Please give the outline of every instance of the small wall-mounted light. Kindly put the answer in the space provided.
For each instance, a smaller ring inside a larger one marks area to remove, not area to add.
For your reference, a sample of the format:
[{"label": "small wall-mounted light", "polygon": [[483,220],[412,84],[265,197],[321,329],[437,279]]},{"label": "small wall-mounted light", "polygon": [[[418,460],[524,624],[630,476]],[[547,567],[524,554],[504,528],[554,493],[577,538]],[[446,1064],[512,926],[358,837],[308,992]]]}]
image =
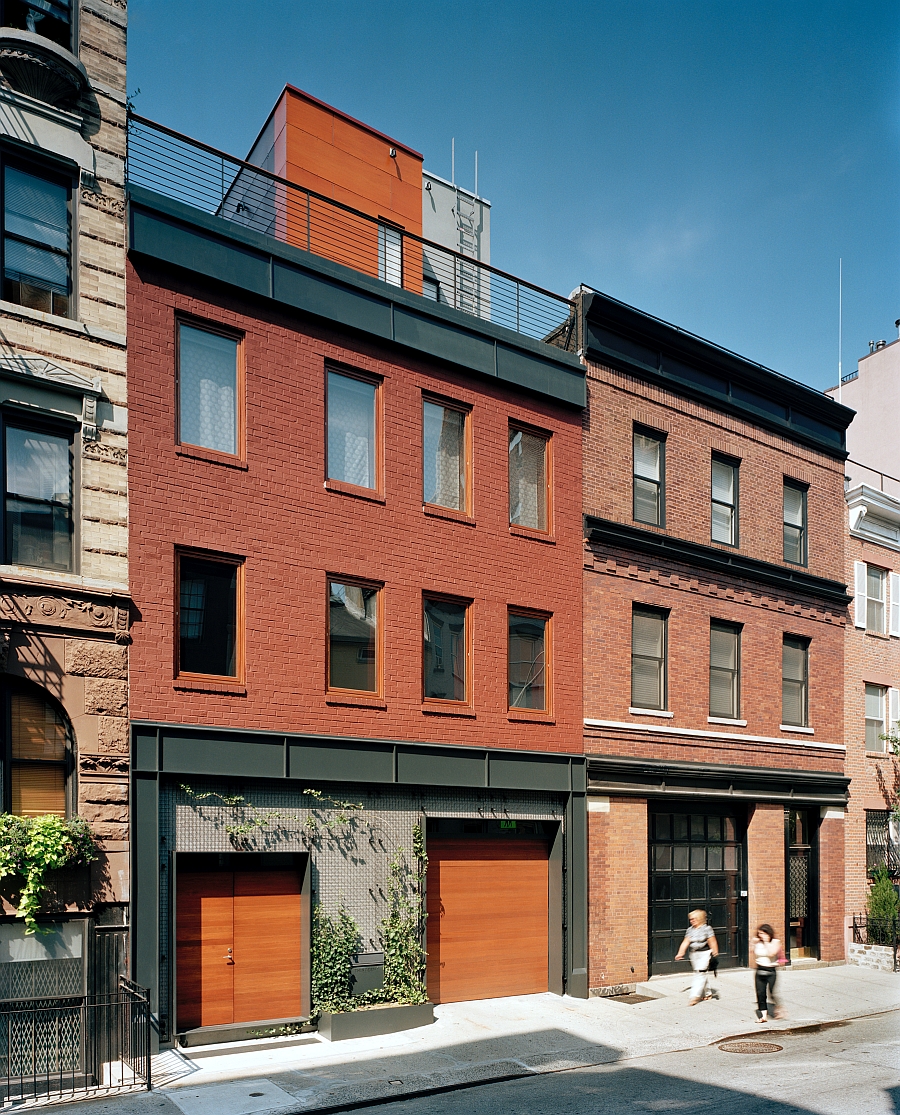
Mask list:
[{"label": "small wall-mounted light", "polygon": [[431,183],[430,182],[426,182],[426,186],[425,187],[426,191],[431,191],[432,187]]},{"label": "small wall-mounted light", "polygon": [[396,158],[397,153],[396,148],[392,147],[388,150],[391,158]]}]

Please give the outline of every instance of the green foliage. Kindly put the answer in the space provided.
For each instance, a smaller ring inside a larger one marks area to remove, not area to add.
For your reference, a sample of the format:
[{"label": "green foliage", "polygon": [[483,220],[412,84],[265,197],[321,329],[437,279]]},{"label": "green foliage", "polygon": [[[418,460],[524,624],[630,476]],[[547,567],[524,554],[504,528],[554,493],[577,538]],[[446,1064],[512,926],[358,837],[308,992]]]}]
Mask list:
[{"label": "green foliage", "polygon": [[422,943],[425,914],[423,910],[424,874],[423,858],[419,858],[416,873],[412,874],[401,847],[390,863],[390,876],[388,894],[388,911],[381,924],[381,935],[384,954],[384,977],[383,992],[385,1001],[410,1004],[426,1002],[425,975],[426,953]]},{"label": "green foliage", "polygon": [[311,994],[313,1011],[337,1013],[355,1009],[351,993],[351,966],[353,956],[360,951],[361,939],[359,929],[355,921],[342,905],[334,916],[329,915],[321,905],[317,905],[314,910],[311,931]]},{"label": "green foliage", "polygon": [[86,864],[97,858],[97,850],[90,827],[84,819],[76,817],[67,820],[51,814],[32,818],[19,817],[9,814],[0,814],[0,878],[12,875],[23,878],[16,915],[24,919],[27,935],[39,931],[36,919],[47,884],[45,878],[47,872]]},{"label": "green foliage", "polygon": [[900,915],[900,901],[886,866],[881,865],[874,869],[872,876],[872,881],[867,900],[867,911],[869,919],[888,922],[897,920]]}]

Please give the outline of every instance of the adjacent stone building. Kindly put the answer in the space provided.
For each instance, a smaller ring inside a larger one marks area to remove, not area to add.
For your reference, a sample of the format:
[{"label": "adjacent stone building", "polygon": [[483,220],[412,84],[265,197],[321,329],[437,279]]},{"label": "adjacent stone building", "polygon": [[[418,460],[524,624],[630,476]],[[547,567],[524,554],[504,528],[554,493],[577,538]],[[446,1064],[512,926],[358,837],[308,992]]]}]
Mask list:
[{"label": "adjacent stone building", "polygon": [[[0,577],[0,653],[3,703],[2,810],[27,815],[78,813],[91,823],[102,853],[88,872],[61,873],[47,902],[47,917],[82,922],[86,932],[61,933],[69,959],[81,958],[81,977],[99,986],[123,967],[129,893],[128,763],[128,653],[130,618],[128,571],[124,175],[126,136],[126,5],[124,0],[82,0],[71,4],[6,3],[0,37],[0,171],[2,178],[2,300],[0,304],[0,398],[5,486]],[[4,938],[22,932],[4,891]],[[88,972],[91,940],[106,969]],[[29,946],[36,964],[48,956],[36,937]]]}]

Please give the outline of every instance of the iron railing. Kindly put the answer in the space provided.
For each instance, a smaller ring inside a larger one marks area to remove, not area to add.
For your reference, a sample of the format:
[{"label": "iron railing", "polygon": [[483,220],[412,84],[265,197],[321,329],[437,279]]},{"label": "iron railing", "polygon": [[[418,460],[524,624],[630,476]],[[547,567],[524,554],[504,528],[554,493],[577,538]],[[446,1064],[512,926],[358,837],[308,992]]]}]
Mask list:
[{"label": "iron railing", "polygon": [[123,977],[115,994],[0,1002],[0,1104],[36,1105],[151,1088],[150,1028],[151,1024],[147,992]]},{"label": "iron railing", "polygon": [[575,303],[466,255],[428,240],[292,182],[136,114],[128,116],[127,182],[131,186],[140,186],[331,261],[524,335],[574,352],[577,347],[577,317]]},{"label": "iron railing", "polygon": [[865,914],[854,915],[852,928],[854,944],[871,945],[879,945],[891,948],[893,952],[893,970],[898,972],[898,947],[900,947],[900,923],[897,918],[872,918]]}]

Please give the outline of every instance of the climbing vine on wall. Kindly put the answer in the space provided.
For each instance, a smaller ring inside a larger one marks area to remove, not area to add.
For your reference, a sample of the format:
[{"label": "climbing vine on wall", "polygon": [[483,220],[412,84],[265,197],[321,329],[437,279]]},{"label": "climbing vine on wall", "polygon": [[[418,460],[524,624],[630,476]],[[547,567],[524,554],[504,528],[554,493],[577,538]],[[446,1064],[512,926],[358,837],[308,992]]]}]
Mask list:
[{"label": "climbing vine on wall", "polygon": [[66,819],[51,814],[30,818],[0,813],[0,879],[9,876],[19,876],[23,880],[16,916],[24,919],[26,935],[41,931],[36,921],[47,886],[46,877],[48,872],[87,864],[97,858],[97,850],[93,835],[87,822],[78,816]]}]

